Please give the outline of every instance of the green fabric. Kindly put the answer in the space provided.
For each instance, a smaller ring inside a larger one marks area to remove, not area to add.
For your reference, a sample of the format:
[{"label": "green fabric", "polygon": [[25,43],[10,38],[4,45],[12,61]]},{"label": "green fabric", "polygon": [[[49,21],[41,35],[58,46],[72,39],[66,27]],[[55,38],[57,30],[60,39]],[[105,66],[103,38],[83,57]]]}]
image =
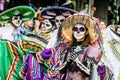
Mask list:
[{"label": "green fabric", "polygon": [[24,55],[22,51],[18,46],[17,48],[18,52],[20,55],[20,61],[18,63],[16,67],[16,71],[12,80],[21,80],[21,78],[19,76],[19,72],[22,66],[23,62],[23,57]]},{"label": "green fabric", "polygon": [[[22,66],[23,62],[23,58],[25,55],[29,55],[31,52],[35,52],[34,51],[27,49],[26,48],[26,53],[24,54],[21,48],[16,46],[12,43],[8,41],[2,40],[0,40],[0,80],[8,80],[9,78],[8,77],[12,77],[12,80],[21,80],[19,76],[19,72]],[[42,65],[43,69],[44,69],[45,73],[47,73],[47,69],[49,68],[44,65]],[[12,74],[11,72],[14,70],[10,69],[11,66],[14,66],[16,67],[14,67],[15,71],[13,75]],[[24,40],[24,38],[21,34],[21,39]],[[10,47],[12,48],[13,52],[14,53],[11,52]],[[17,63],[15,62],[18,58],[19,61]],[[6,78],[7,74],[9,76]],[[41,46],[41,48],[45,48],[43,47]],[[46,45],[45,42],[44,44]],[[20,57],[17,57],[18,56]],[[16,63],[16,66],[15,65]]]},{"label": "green fabric", "polygon": [[16,15],[21,15],[22,17],[22,22],[28,21],[35,17],[35,13],[34,9],[30,8],[32,7],[24,6],[16,6],[18,7],[14,7],[7,10],[1,13],[0,14],[0,22],[10,22],[11,18]]},{"label": "green fabric", "polygon": [[[19,61],[16,63],[14,61],[12,62],[13,58],[13,56],[12,52],[11,52],[9,47],[8,46],[7,42],[5,41],[0,40],[0,79],[3,80],[8,80],[9,78],[6,79],[6,76],[9,74],[11,74],[7,77],[11,77],[10,76],[12,77],[12,80],[21,80],[19,76],[19,72],[21,68],[23,61],[23,53],[20,48],[15,46],[16,45],[10,44],[9,43],[10,46],[13,45],[12,48],[13,46],[16,50],[17,48],[17,50],[19,57]],[[12,76],[11,73],[8,73],[12,71],[8,69],[10,69],[10,65],[13,66],[12,63],[13,63],[16,64],[15,70],[14,74]],[[18,59],[16,56],[16,55],[14,55],[15,57],[14,58],[15,60]]]},{"label": "green fabric", "polygon": [[7,46],[6,42],[4,41],[0,41],[0,79],[2,80],[6,80],[5,76],[7,75],[10,64],[11,63],[12,55],[8,53],[11,53],[8,47]]}]

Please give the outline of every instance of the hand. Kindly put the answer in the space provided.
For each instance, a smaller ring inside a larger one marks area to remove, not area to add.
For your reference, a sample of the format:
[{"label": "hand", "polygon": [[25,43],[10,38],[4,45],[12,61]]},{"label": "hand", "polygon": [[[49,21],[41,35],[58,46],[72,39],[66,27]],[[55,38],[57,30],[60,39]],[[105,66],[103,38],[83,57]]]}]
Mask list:
[{"label": "hand", "polygon": [[90,75],[90,69],[87,67],[82,63],[81,62],[78,58],[78,57],[73,61],[75,61],[80,70],[84,72],[85,74]]},{"label": "hand", "polygon": [[82,47],[78,45],[76,46],[71,47],[70,52],[70,59],[75,60],[79,54],[83,53],[84,49],[82,49]]},{"label": "hand", "polygon": [[41,13],[42,7],[39,7],[37,11],[36,12],[35,18],[36,17],[37,17],[38,14],[39,16],[40,11]]}]

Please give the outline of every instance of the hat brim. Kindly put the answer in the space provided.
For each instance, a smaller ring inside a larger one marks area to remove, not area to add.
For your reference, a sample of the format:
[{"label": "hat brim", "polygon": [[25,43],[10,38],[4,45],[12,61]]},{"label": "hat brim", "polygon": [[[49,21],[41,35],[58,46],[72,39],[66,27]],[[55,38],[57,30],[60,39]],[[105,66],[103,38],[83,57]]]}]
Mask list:
[{"label": "hat brim", "polygon": [[18,15],[22,16],[22,22],[24,22],[32,19],[33,17],[34,19],[35,13],[34,9],[30,8],[32,7],[24,6],[16,6],[18,7],[14,7],[5,11],[1,13],[0,14],[0,22],[10,22],[11,18],[16,15]]},{"label": "hat brim", "polygon": [[40,15],[46,19],[55,20],[55,17],[60,15],[64,15],[62,16],[67,17],[76,13],[78,13],[78,12],[72,9],[67,8],[63,7],[51,7],[49,8],[43,9],[40,14]]}]

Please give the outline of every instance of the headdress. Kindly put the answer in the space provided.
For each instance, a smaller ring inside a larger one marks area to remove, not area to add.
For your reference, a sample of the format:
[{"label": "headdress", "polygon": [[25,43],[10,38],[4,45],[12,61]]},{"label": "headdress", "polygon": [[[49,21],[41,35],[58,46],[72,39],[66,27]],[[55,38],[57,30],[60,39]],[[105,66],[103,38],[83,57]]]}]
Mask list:
[{"label": "headdress", "polygon": [[43,9],[40,14],[43,18],[49,19],[53,21],[54,21],[56,16],[60,15],[64,15],[62,16],[67,17],[73,14],[77,13],[77,11],[75,11],[75,10],[63,7],[48,7],[50,8]]},{"label": "headdress", "polygon": [[97,31],[98,26],[96,22],[96,21],[93,20],[90,16],[81,14],[75,14],[65,19],[62,26],[62,36],[66,39],[71,42],[73,41],[72,32],[73,27],[77,24],[83,24],[86,28],[88,32],[88,36],[86,38],[87,41],[92,44],[93,43],[97,40],[99,36],[98,35],[99,33]]},{"label": "headdress", "polygon": [[22,22],[24,22],[32,19],[33,17],[34,19],[35,13],[34,9],[30,8],[32,7],[24,6],[16,6],[18,7],[14,7],[7,10],[1,13],[0,14],[0,22],[10,22],[11,18],[12,17],[16,15],[18,15],[22,16]]}]

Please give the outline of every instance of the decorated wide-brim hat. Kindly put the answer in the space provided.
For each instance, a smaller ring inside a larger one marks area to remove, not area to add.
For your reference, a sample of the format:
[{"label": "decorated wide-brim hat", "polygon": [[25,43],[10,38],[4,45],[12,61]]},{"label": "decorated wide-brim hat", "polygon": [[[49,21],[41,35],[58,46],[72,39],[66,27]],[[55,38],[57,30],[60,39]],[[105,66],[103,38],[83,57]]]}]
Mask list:
[{"label": "decorated wide-brim hat", "polygon": [[99,31],[98,33],[99,29],[99,28],[95,20],[90,17],[90,16],[82,14],[75,14],[67,18],[63,21],[62,30],[62,34],[61,34],[68,42],[72,42],[73,40],[73,34],[72,36],[73,32],[73,27],[77,24],[81,24],[85,26],[88,32],[88,36],[86,38],[86,42],[90,42],[88,43],[92,44],[98,40],[99,36]]},{"label": "decorated wide-brim hat", "polygon": [[18,7],[14,7],[7,10],[1,13],[0,14],[0,22],[10,22],[11,18],[14,16],[18,15],[22,16],[22,22],[28,21],[32,19],[33,17],[34,19],[35,13],[34,9],[30,8],[32,7],[26,6],[16,6]]},{"label": "decorated wide-brim hat", "polygon": [[79,12],[72,9],[64,7],[59,7],[55,6],[53,7],[49,7],[42,10],[40,14],[43,18],[52,20],[53,21],[54,21],[56,16],[63,15],[65,18],[76,13],[77,13]]}]

